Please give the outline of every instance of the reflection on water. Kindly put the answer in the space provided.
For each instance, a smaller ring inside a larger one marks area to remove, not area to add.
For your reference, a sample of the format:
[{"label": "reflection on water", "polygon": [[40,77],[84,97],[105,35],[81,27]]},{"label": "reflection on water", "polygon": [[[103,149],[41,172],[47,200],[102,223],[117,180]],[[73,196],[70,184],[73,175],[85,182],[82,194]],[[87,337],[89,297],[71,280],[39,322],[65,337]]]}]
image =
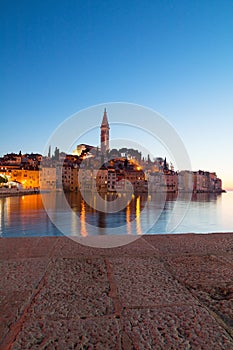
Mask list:
[{"label": "reflection on water", "polygon": [[43,206],[42,200],[40,195],[25,195],[27,196],[8,197],[4,198],[0,198],[0,235],[6,237],[29,236],[48,235],[52,236],[61,234],[51,222],[46,213]]},{"label": "reflection on water", "polygon": [[[72,210],[69,218],[65,215],[64,210],[60,203],[60,195],[58,192],[52,199],[56,208],[55,214],[62,223],[63,227],[68,227],[70,233],[85,236],[89,235],[89,229],[90,225],[97,228],[109,228],[113,227],[117,229],[124,225],[125,233],[132,235],[146,233],[145,227],[150,227],[148,234],[169,232],[169,225],[172,227],[174,219],[178,216],[182,216],[186,203],[185,199],[177,201],[175,195],[169,195],[164,203],[158,196],[134,195],[125,208],[116,213],[107,213],[99,211],[88,205],[83,199],[80,193],[70,193],[66,195],[67,200]],[[40,195],[26,195],[28,196],[0,198],[0,235],[5,237],[28,236],[54,236],[62,234],[50,220],[44,208]],[[196,232],[228,232],[233,231],[233,217],[232,213],[233,203],[233,191],[219,195],[215,194],[197,194],[193,195],[189,208],[184,218],[178,227],[174,231],[175,233]],[[158,216],[158,220],[153,221],[155,217],[155,211]],[[106,200],[113,200],[113,198],[107,197]],[[103,234],[101,230],[96,234]],[[94,196],[93,201],[97,201]]]},{"label": "reflection on water", "polygon": [[84,237],[86,237],[88,234],[86,227],[86,210],[84,201],[82,199],[81,206],[80,220],[81,222],[81,235]]},{"label": "reflection on water", "polygon": [[141,235],[142,234],[141,225],[141,216],[140,218],[141,214],[141,198],[139,195],[136,199],[136,222],[137,234]]},{"label": "reflection on water", "polygon": [[[132,196],[132,200],[128,202],[127,206],[123,209],[118,211],[119,212],[108,213],[96,210],[94,205],[88,205],[82,197],[81,193],[67,193],[66,198],[70,206],[79,218],[81,223],[80,228],[80,233],[83,237],[88,235],[87,225],[91,225],[97,228],[118,228],[123,226],[121,225],[126,225],[127,234],[142,234],[141,221],[141,212],[144,208],[147,202],[147,196],[145,195]],[[108,202],[113,202],[116,197],[116,194],[109,194],[105,195],[106,209],[107,211]],[[132,232],[134,228],[132,222],[135,221],[136,232]],[[93,196],[92,201],[96,201],[96,196]],[[102,232],[97,232],[100,234]]]}]

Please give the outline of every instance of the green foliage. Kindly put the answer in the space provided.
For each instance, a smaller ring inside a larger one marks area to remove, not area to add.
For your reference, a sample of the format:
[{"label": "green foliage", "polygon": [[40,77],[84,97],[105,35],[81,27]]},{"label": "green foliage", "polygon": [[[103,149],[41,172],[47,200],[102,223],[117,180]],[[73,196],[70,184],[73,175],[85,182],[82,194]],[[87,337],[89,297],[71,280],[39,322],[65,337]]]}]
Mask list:
[{"label": "green foliage", "polygon": [[7,177],[5,175],[1,175],[0,173],[0,183],[7,183],[8,181]]}]

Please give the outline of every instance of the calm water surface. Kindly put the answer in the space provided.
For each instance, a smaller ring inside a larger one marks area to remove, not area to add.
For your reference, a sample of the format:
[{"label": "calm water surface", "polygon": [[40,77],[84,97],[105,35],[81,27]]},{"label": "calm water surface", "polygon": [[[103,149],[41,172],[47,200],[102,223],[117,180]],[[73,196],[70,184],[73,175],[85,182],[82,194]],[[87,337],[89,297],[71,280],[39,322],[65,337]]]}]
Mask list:
[{"label": "calm water surface", "polygon": [[[124,224],[126,228],[126,233],[133,234],[140,234],[145,233],[142,228],[147,226],[147,221],[152,212],[157,208],[158,204],[155,199],[150,198],[148,208],[148,215],[140,215],[141,211],[148,199],[141,196],[135,196],[125,209],[118,213],[110,214],[99,212],[90,207],[85,203],[80,194],[68,194],[67,199],[72,209],[73,216],[72,217],[73,223],[66,221],[66,217],[62,216],[62,223],[64,227],[69,227],[71,236],[75,234],[84,236],[88,235],[88,224],[97,227],[117,227]],[[5,237],[40,236],[55,236],[62,235],[61,231],[52,223],[45,210],[42,201],[41,195],[26,195],[28,196],[0,198],[0,236]],[[218,195],[200,194],[194,196],[183,219],[178,226],[174,228],[173,233],[190,233],[233,232],[233,192],[229,192]],[[183,214],[186,205],[185,201],[181,201],[177,202],[174,197],[170,197],[166,202],[162,204],[161,213],[157,221],[147,232],[151,234],[169,233],[169,225],[172,215]],[[78,230],[75,219],[81,220],[82,224]],[[60,194],[58,192],[56,196],[58,203]],[[131,224],[136,221],[135,229]],[[62,215],[61,210],[57,215]],[[174,214],[175,205],[176,209]]]}]

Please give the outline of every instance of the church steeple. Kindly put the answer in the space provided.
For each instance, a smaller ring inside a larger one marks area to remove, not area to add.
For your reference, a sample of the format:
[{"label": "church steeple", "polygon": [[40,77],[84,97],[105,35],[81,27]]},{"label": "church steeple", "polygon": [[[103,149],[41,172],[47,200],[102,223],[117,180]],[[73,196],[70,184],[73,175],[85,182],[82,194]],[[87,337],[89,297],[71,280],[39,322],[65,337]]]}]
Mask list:
[{"label": "church steeple", "polygon": [[104,113],[102,121],[101,127],[104,126],[110,127],[109,126],[108,121],[106,107],[104,110]]},{"label": "church steeple", "polygon": [[109,126],[107,114],[106,108],[105,107],[101,127],[101,133],[100,137],[101,145],[101,151],[104,155],[109,149]]}]

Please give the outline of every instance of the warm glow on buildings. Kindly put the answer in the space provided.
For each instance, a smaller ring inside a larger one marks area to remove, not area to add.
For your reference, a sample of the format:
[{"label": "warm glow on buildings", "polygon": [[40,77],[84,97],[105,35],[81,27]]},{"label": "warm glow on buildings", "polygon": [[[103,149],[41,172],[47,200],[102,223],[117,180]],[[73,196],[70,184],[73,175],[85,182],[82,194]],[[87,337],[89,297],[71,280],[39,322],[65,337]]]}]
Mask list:
[{"label": "warm glow on buildings", "polygon": [[39,180],[39,170],[31,170],[19,169],[15,169],[9,170],[9,169],[5,171],[5,175],[9,177],[9,181],[16,182],[20,183],[24,189],[37,189],[40,187]]}]

